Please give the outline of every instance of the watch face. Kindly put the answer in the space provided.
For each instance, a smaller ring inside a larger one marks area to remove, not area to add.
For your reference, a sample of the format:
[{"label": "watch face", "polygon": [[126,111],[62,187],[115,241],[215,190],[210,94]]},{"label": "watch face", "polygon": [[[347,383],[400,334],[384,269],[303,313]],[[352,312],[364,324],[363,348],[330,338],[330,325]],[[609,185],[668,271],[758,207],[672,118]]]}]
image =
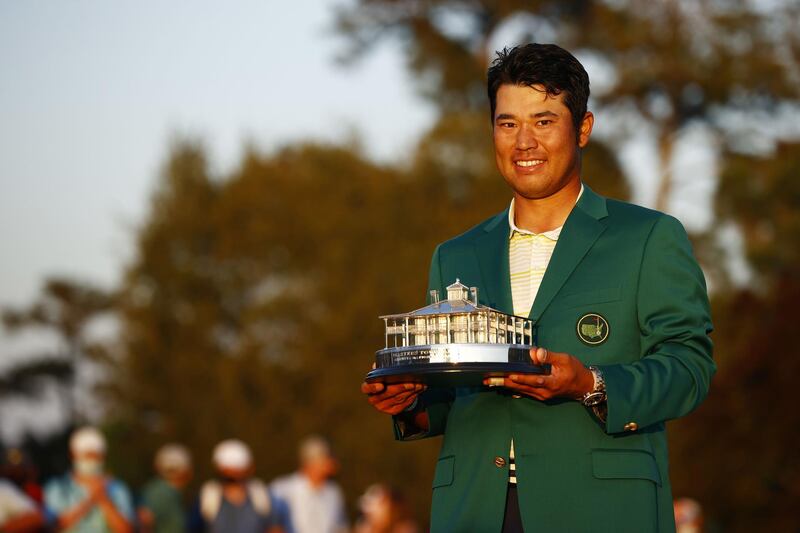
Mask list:
[{"label": "watch face", "polygon": [[594,392],[589,394],[583,398],[582,402],[585,406],[589,407],[597,405],[603,402],[606,398],[604,392]]}]

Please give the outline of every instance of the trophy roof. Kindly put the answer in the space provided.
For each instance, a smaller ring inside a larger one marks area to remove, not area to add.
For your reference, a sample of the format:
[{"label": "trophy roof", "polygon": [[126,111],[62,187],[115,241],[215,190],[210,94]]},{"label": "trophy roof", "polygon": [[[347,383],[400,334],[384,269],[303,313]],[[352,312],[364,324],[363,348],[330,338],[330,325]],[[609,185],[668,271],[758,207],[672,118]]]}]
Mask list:
[{"label": "trophy roof", "polygon": [[462,299],[456,300],[444,300],[407,313],[403,313],[381,316],[380,319],[389,318],[415,317],[422,316],[470,313],[479,310],[494,311],[498,313],[505,314],[501,312],[480,304],[476,305],[473,301]]},{"label": "trophy roof", "polygon": [[448,290],[459,289],[468,290],[468,287],[462,283],[461,283],[459,278],[456,278],[456,281],[452,284],[445,288]]},{"label": "trophy roof", "polygon": [[[381,319],[388,319],[409,318],[425,316],[472,313],[477,311],[492,312],[508,316],[515,316],[478,303],[477,288],[470,288],[462,283],[457,277],[454,283],[446,287],[447,295],[447,299],[438,301],[438,291],[435,290],[431,291],[432,299],[435,301],[429,305],[406,313],[402,313],[380,316]],[[528,319],[524,317],[517,317],[527,321]],[[469,299],[471,292],[474,299]]]}]

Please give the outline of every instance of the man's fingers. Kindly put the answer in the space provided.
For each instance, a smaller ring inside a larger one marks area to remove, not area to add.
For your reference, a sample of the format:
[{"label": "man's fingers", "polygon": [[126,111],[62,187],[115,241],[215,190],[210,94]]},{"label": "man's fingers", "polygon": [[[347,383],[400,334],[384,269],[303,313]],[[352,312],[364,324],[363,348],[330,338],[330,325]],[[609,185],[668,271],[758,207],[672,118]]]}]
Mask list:
[{"label": "man's fingers", "polygon": [[407,391],[405,392],[391,396],[372,397],[369,399],[374,405],[384,407],[390,407],[410,403],[410,401],[420,393],[420,391]]},{"label": "man's fingers", "polygon": [[384,383],[380,382],[371,382],[373,383],[362,382],[361,389],[362,393],[369,395],[377,394],[381,392],[385,389]]},{"label": "man's fingers", "polygon": [[555,361],[553,361],[555,353],[550,351],[545,348],[540,347],[530,349],[530,356],[533,363],[539,365],[547,364],[551,364]]},{"label": "man's fingers", "polygon": [[539,347],[530,349],[530,357],[534,364],[541,365],[545,364],[558,365],[562,364],[566,361],[567,354],[559,352],[554,352],[542,347]]},{"label": "man's fingers", "polygon": [[522,386],[540,388],[546,388],[550,385],[551,377],[538,374],[511,374],[506,378],[510,386],[518,385]]},{"label": "man's fingers", "polygon": [[417,398],[422,391],[420,390],[410,390],[391,396],[386,396],[378,395],[368,397],[368,401],[378,410],[382,412],[394,415],[404,411],[408,406],[412,404],[415,398]]},{"label": "man's fingers", "polygon": [[491,387],[495,387],[518,388],[522,387],[534,389],[537,388],[547,388],[550,383],[550,377],[537,374],[514,374],[503,377],[490,377],[483,380],[484,385]]},{"label": "man's fingers", "polygon": [[418,391],[425,390],[426,386],[420,383],[402,383],[388,384],[381,382],[370,382],[372,383],[363,382],[361,386],[362,393],[370,395],[384,393],[388,395],[397,394],[404,391]]},{"label": "man's fingers", "polygon": [[546,363],[547,359],[548,353],[546,349],[541,347],[537,347],[530,350],[530,356],[533,363],[539,365]]},{"label": "man's fingers", "polygon": [[484,384],[491,387],[496,386],[501,386],[509,390],[532,397],[538,400],[547,400],[553,396],[552,391],[546,387],[547,383],[545,379],[544,387],[542,384],[537,384],[538,379],[533,381],[528,380],[532,377],[538,378],[541,376],[523,375],[516,375],[517,380],[512,379],[513,376],[488,378],[484,380]]}]

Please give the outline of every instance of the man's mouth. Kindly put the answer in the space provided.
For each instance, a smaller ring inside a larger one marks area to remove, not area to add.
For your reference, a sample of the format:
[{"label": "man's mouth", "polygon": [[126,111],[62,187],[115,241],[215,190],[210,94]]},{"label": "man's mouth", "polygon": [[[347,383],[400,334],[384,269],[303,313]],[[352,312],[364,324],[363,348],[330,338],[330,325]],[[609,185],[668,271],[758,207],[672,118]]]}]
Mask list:
[{"label": "man's mouth", "polygon": [[541,160],[535,159],[537,160],[518,160],[514,162],[516,166],[527,167],[533,167],[541,164],[545,162],[545,160]]}]

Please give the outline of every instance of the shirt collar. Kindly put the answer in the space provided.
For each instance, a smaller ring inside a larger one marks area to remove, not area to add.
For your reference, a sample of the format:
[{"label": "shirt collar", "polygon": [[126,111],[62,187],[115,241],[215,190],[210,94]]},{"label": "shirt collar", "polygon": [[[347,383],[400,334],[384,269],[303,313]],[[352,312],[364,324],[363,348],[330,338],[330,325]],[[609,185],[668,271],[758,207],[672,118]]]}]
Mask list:
[{"label": "shirt collar", "polygon": [[[509,209],[508,218],[508,222],[510,230],[509,235],[511,239],[516,232],[522,235],[541,235],[553,241],[557,241],[563,228],[563,225],[552,230],[539,234],[523,229],[517,227],[514,221],[515,219],[515,200],[512,198]],[[581,188],[576,200],[576,205],[584,191],[584,186],[581,182]]]}]

